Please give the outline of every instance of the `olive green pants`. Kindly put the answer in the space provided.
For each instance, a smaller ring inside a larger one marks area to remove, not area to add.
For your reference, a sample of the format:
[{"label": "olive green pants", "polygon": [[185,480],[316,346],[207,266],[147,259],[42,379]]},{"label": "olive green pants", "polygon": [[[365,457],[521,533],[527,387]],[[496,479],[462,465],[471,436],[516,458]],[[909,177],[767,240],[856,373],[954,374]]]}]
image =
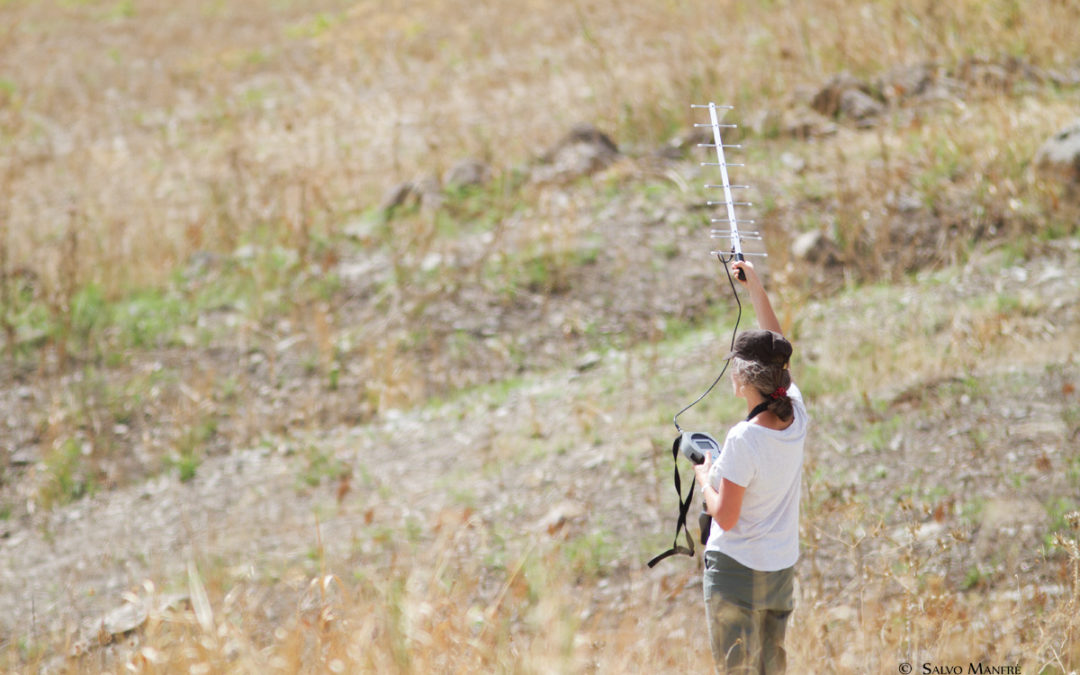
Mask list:
[{"label": "olive green pants", "polygon": [[705,556],[705,569],[703,584],[707,620],[713,657],[717,672],[760,675],[782,673],[786,670],[786,653],[783,647],[787,621],[793,608],[794,568],[768,572],[754,570],[717,551],[706,551]]}]

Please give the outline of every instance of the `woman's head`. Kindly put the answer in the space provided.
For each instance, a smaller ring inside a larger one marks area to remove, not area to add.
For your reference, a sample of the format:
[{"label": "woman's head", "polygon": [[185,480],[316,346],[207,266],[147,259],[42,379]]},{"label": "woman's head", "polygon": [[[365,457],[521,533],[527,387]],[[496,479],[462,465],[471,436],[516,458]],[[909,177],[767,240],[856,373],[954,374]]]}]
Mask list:
[{"label": "woman's head", "polygon": [[742,385],[754,387],[769,404],[768,409],[785,421],[791,418],[793,414],[792,402],[785,391],[792,385],[788,365],[792,350],[790,342],[778,333],[766,330],[752,330],[741,333],[736,339],[732,352],[726,357],[730,359],[733,378]]}]

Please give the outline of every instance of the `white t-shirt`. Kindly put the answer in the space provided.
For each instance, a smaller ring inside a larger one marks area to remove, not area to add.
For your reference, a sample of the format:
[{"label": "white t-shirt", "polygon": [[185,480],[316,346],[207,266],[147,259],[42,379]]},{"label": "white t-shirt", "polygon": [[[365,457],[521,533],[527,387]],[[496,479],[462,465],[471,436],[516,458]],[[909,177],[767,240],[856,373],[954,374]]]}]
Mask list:
[{"label": "white t-shirt", "polygon": [[730,531],[723,531],[714,520],[706,548],[724,553],[749,568],[761,571],[775,571],[793,566],[799,558],[799,503],[805,439],[807,434],[808,418],[801,392],[793,383],[787,390],[794,407],[794,421],[784,430],[775,430],[744,421],[739,422],[728,432],[719,457],[711,467],[709,481],[713,488],[719,489],[723,478],[746,488],[738,521]]}]

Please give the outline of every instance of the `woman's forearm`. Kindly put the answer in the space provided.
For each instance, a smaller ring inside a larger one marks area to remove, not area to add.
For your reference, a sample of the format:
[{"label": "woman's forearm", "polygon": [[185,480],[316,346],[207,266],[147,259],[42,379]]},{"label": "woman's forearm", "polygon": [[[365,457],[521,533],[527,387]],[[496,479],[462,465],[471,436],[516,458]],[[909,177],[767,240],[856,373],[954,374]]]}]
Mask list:
[{"label": "woman's forearm", "polygon": [[760,284],[750,289],[750,298],[756,314],[760,328],[770,330],[782,334],[782,330],[780,324],[766,292]]},{"label": "woman's forearm", "polygon": [[753,264],[747,261],[738,261],[733,264],[733,268],[744,272],[745,278],[742,282],[746,287],[750,295],[751,303],[754,308],[760,328],[773,331],[782,334],[781,327],[761,280],[756,271]]}]

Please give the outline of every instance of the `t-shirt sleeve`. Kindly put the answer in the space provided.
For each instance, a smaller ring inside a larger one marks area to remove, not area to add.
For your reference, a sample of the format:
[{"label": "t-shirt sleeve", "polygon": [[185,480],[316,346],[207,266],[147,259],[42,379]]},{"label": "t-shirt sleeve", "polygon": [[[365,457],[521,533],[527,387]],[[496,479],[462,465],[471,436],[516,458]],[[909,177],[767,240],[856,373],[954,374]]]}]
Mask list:
[{"label": "t-shirt sleeve", "polygon": [[799,415],[806,417],[806,410],[805,403],[802,392],[793,381],[788,388],[788,394],[792,401],[794,407],[798,416]]},{"label": "t-shirt sleeve", "polygon": [[755,476],[756,470],[752,456],[752,452],[746,439],[742,437],[741,429],[737,426],[731,430],[727,436],[718,461],[712,467],[710,479],[714,486],[718,486],[723,478],[743,487],[747,487]]},{"label": "t-shirt sleeve", "polygon": [[788,395],[793,399],[797,399],[800,403],[804,403],[802,392],[793,381],[788,388]]}]

